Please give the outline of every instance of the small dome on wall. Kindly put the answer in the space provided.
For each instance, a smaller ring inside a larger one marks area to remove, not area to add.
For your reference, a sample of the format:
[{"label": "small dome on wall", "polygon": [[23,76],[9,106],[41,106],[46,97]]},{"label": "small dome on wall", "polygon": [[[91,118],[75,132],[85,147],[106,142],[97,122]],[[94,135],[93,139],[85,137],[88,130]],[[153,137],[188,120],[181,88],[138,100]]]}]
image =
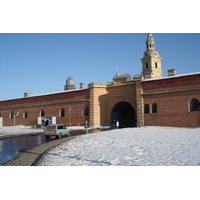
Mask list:
[{"label": "small dome on wall", "polygon": [[66,81],[66,85],[64,87],[65,90],[71,90],[76,89],[76,87],[74,83],[75,83],[73,78],[71,77],[69,77]]}]

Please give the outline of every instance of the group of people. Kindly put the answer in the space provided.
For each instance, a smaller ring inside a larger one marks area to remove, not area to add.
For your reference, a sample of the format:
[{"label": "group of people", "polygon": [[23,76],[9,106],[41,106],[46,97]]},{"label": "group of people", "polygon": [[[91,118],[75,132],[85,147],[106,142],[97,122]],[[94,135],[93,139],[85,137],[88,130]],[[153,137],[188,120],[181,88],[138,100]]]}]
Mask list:
[{"label": "group of people", "polygon": [[114,120],[113,121],[113,129],[118,129],[119,127],[119,121],[117,120],[118,121]]},{"label": "group of people", "polygon": [[[118,129],[119,127],[119,121],[118,120],[116,121],[117,120],[113,120],[113,129]],[[88,131],[89,125],[87,120],[84,124],[84,128],[86,129],[86,134],[87,134],[90,132]]]}]

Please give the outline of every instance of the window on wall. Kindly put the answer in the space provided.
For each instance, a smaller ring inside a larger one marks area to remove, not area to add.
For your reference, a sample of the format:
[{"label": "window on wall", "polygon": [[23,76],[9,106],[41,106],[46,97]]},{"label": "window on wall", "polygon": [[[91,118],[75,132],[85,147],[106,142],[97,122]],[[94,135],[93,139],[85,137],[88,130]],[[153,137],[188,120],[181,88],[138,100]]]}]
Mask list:
[{"label": "window on wall", "polygon": [[9,118],[11,119],[15,118],[13,117],[14,115],[12,111],[11,111],[9,115]]},{"label": "window on wall", "polygon": [[156,61],[155,64],[155,68],[159,67],[158,66]]},{"label": "window on wall", "polygon": [[59,112],[59,117],[65,117],[65,111],[62,107]]},{"label": "window on wall", "polygon": [[85,117],[89,116],[89,108],[88,107],[84,107],[83,110],[83,116],[85,116]]},{"label": "window on wall", "polygon": [[157,105],[158,104],[154,103],[152,105],[152,113],[157,113]]},{"label": "window on wall", "polygon": [[200,111],[200,101],[199,100],[194,98],[194,100],[193,98],[190,102],[190,109],[191,113],[193,111]]},{"label": "window on wall", "polygon": [[145,104],[144,107],[144,113],[147,114],[150,112],[150,108],[148,104]]},{"label": "window on wall", "polygon": [[28,116],[27,111],[24,111],[23,114],[23,118],[28,118]]},{"label": "window on wall", "polygon": [[40,110],[40,117],[44,117],[44,110]]},{"label": "window on wall", "polygon": [[148,69],[148,63],[146,63],[146,69]]}]

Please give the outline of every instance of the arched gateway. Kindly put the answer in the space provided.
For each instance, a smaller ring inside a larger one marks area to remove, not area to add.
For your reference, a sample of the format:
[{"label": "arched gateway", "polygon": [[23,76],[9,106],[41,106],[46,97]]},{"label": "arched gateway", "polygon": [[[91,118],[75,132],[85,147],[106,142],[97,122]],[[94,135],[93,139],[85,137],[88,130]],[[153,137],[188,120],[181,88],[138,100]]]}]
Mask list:
[{"label": "arched gateway", "polygon": [[117,103],[113,108],[111,114],[112,123],[114,120],[118,120],[120,124],[121,129],[122,128],[127,127],[135,127],[136,125],[136,121],[135,112],[132,106],[128,103],[124,101]]}]

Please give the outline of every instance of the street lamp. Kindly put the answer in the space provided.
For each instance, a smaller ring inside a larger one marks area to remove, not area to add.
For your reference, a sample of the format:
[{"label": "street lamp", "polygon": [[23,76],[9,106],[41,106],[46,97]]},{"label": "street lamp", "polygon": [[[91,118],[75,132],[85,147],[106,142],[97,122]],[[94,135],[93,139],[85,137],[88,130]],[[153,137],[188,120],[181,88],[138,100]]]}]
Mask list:
[{"label": "street lamp", "polygon": [[140,129],[141,127],[141,112],[140,114],[141,110],[140,111],[141,107],[141,103],[137,103],[138,113],[138,122]]},{"label": "street lamp", "polygon": [[72,108],[70,107],[68,108],[69,114],[69,126],[71,126],[71,112]]},{"label": "street lamp", "polygon": [[13,111],[12,112],[14,120],[14,128],[15,130],[16,119],[16,115],[19,115],[19,112],[16,112],[15,110]]}]

